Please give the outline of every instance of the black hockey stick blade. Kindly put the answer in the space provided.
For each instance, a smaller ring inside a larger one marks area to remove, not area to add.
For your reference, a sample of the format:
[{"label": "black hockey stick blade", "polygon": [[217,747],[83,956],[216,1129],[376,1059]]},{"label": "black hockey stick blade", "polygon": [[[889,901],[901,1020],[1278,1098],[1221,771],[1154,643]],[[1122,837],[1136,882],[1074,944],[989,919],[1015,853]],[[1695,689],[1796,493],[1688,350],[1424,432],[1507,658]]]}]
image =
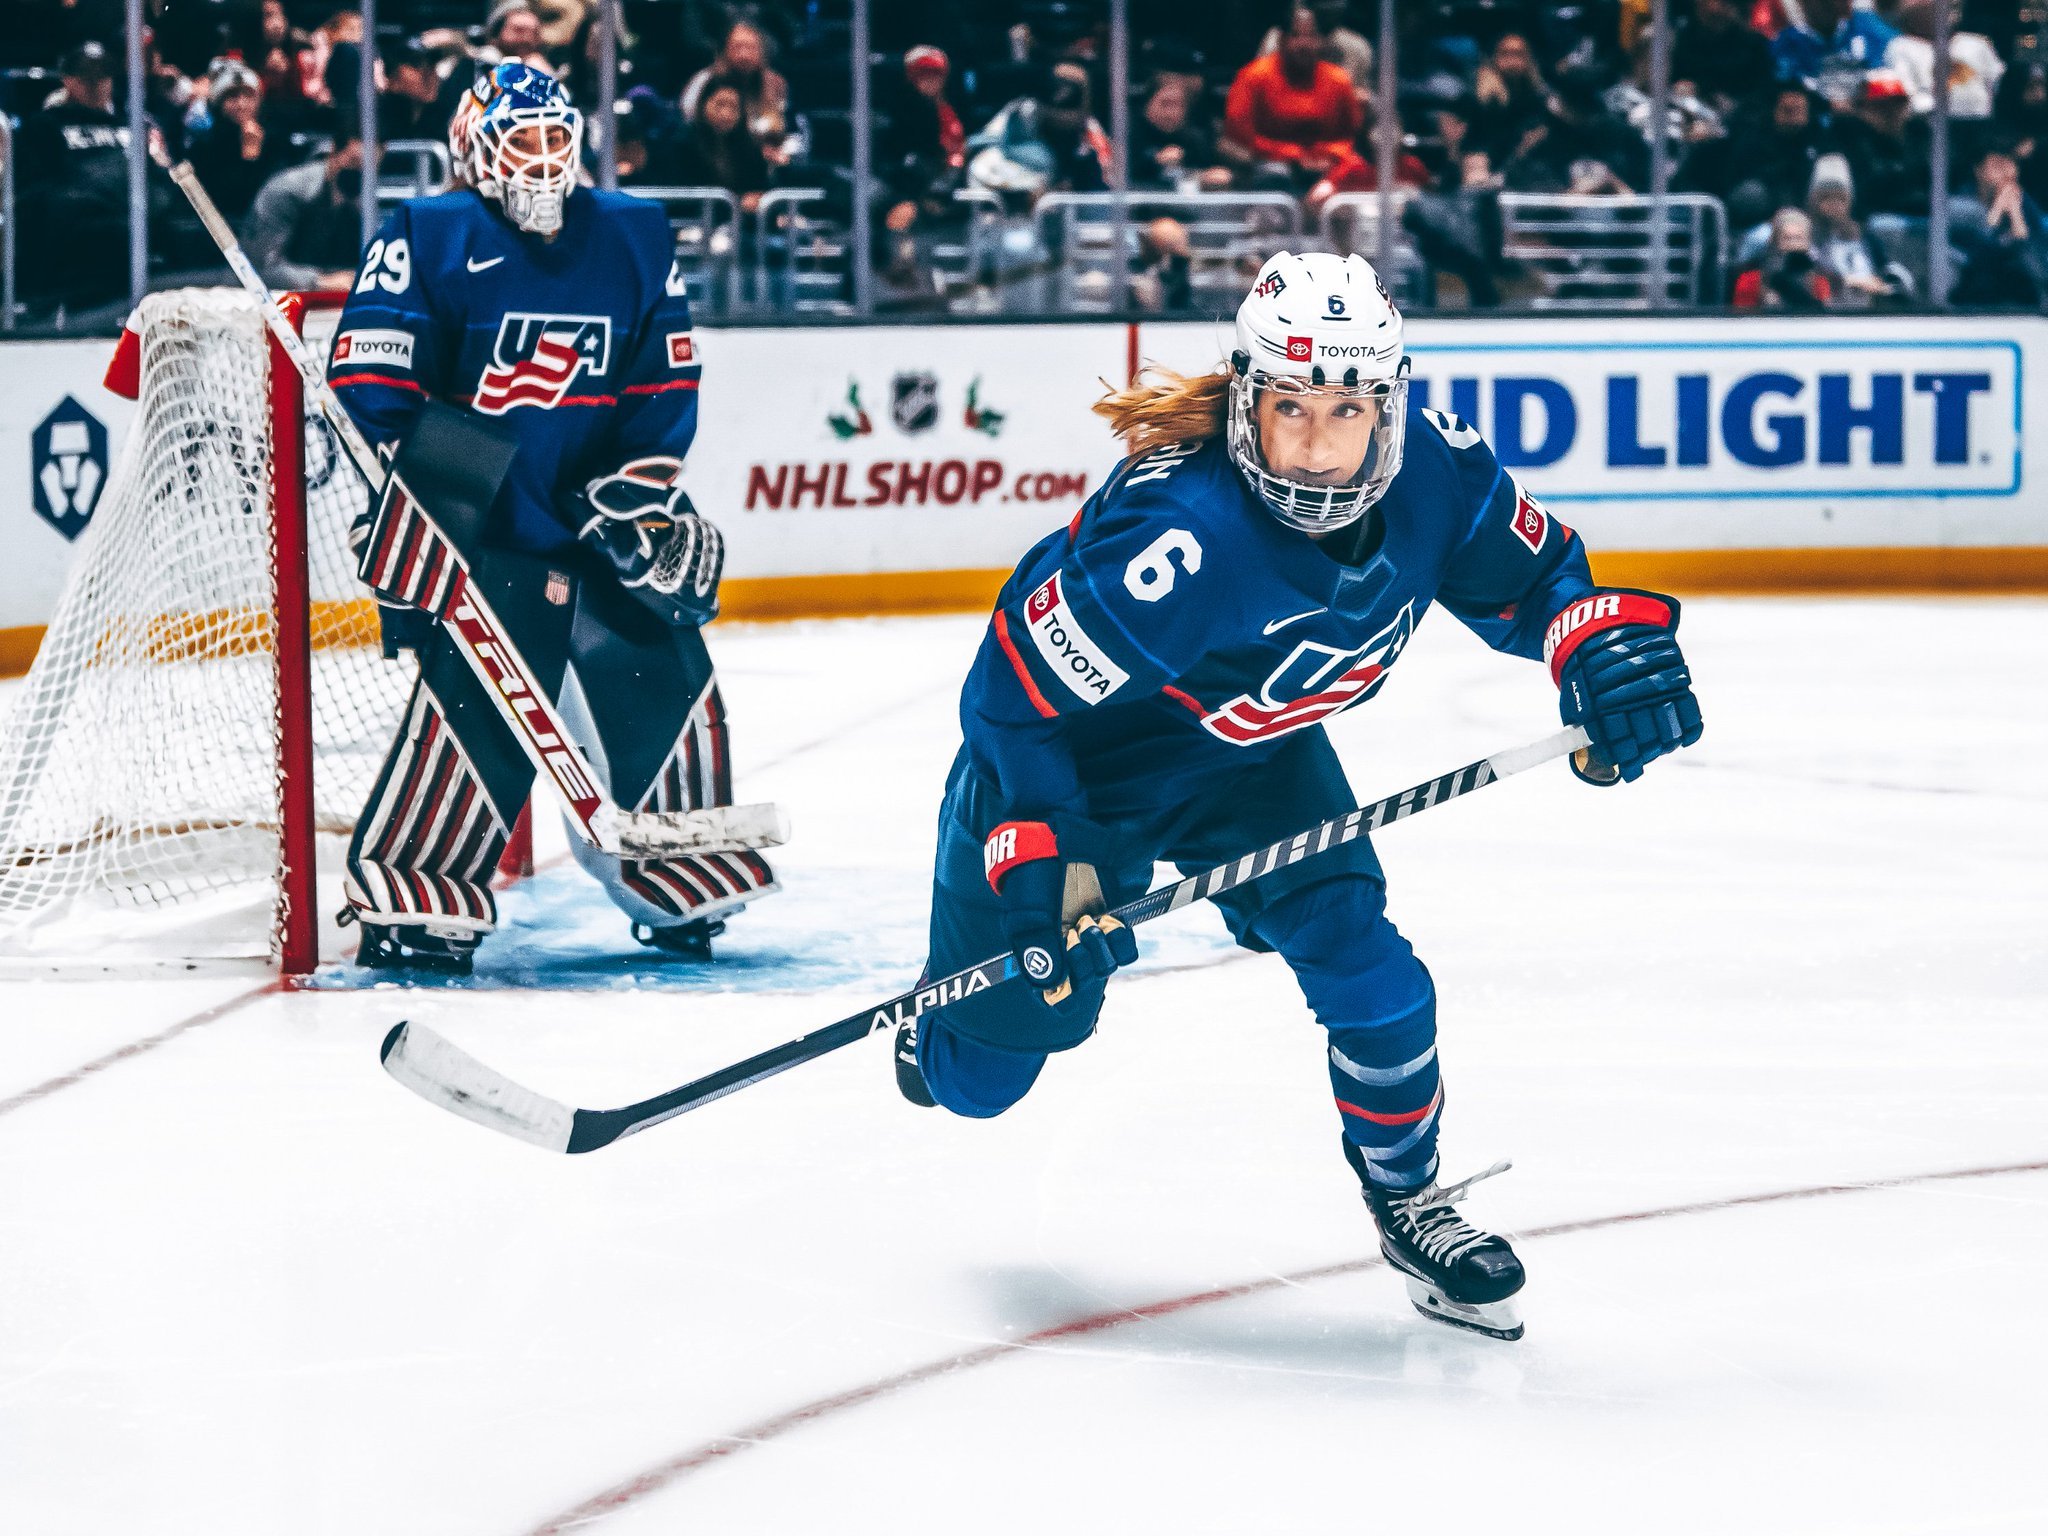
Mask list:
[{"label": "black hockey stick blade", "polygon": [[[649,1099],[608,1111],[572,1108],[526,1089],[419,1024],[401,1023],[387,1034],[380,1052],[387,1072],[427,1100],[474,1122],[552,1151],[579,1153],[595,1150],[830,1052],[1012,979],[1021,971],[1013,954],[1003,953]],[[1110,915],[1134,926],[1325,853],[1372,831],[1588,745],[1586,731],[1576,725],[1523,747],[1505,751],[1357,809],[1241,858],[1148,893],[1112,910]]]}]

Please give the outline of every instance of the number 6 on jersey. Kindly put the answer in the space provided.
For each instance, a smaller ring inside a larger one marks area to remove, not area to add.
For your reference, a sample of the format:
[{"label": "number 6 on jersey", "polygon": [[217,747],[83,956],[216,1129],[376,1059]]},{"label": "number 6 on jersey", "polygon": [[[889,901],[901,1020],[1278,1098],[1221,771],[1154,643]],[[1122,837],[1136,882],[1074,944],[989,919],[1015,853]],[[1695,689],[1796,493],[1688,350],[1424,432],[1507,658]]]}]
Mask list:
[{"label": "number 6 on jersey", "polygon": [[[1172,591],[1180,569],[1192,575],[1201,569],[1202,551],[1194,537],[1184,529],[1174,528],[1165,532],[1129,563],[1124,574],[1124,584],[1128,592],[1140,601],[1153,602],[1161,600]],[[1174,558],[1177,554],[1181,558],[1177,567]]]}]

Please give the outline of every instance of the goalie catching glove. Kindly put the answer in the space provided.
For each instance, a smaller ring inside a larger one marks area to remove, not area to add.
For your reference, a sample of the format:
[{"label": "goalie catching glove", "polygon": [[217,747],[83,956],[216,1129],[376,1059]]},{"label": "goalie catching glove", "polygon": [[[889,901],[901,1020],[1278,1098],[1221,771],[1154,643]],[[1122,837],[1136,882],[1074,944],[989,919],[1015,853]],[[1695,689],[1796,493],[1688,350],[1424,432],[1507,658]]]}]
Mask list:
[{"label": "goalie catching glove", "polygon": [[1560,713],[1565,723],[1583,726],[1592,745],[1572,755],[1573,771],[1585,781],[1603,786],[1638,779],[1649,762],[1701,739],[1702,719],[1686,662],[1675,638],[1680,604],[1673,598],[1642,591],[1615,589],[1595,592],[1571,604],[1552,620],[1545,633],[1544,654],[1560,690]]},{"label": "goalie catching glove", "polygon": [[671,625],[702,625],[718,612],[717,590],[723,563],[723,535],[695,511],[688,496],[676,482],[682,471],[681,461],[668,456],[633,460],[614,473],[591,480],[578,499],[585,514],[577,537],[600,553],[626,589]]}]

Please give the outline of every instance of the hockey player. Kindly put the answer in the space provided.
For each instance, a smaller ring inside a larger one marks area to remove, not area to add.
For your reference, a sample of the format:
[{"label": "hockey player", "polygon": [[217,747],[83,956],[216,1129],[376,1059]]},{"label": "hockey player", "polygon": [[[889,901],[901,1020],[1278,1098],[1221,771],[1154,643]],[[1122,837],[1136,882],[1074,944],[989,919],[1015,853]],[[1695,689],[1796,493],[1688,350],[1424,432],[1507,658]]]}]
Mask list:
[{"label": "hockey player", "polygon": [[[670,231],[660,205],[577,185],[582,119],[554,79],[521,63],[503,63],[481,78],[459,107],[449,138],[467,185],[399,207],[365,251],[334,340],[328,379],[368,439],[378,446],[401,444],[429,397],[501,420],[518,434],[518,454],[489,514],[484,550],[466,551],[475,577],[569,723],[615,803],[629,810],[669,811],[732,803],[725,714],[699,627],[715,613],[723,542],[676,483],[695,431],[700,367]],[[496,915],[488,884],[534,772],[454,644],[425,613],[386,609],[386,641],[418,652],[420,682],[350,845],[345,890],[364,965],[465,970]],[[767,863],[751,852],[637,861],[608,857],[571,838],[578,859],[627,915],[640,942],[697,958],[742,904],[778,889]]]},{"label": "hockey player", "polygon": [[[1133,931],[1100,913],[1144,891],[1157,858],[1194,873],[1346,811],[1356,803],[1322,722],[1377,693],[1432,602],[1447,608],[1497,650],[1545,662],[1561,690],[1561,712],[1595,743],[1573,766],[1593,783],[1636,779],[1650,761],[1699,738],[1701,722],[1667,596],[1594,586],[1582,542],[1505,471],[1469,424],[1410,402],[1401,318],[1372,267],[1358,256],[1280,254],[1266,264],[1239,311],[1229,367],[1207,376],[1150,375],[1095,407],[1134,450],[1071,522],[1029,550],[1005,585],[961,698],[963,738],[940,815],[928,974],[942,975],[1009,948],[1031,986],[995,988],[904,1025],[896,1041],[898,1085],[911,1101],[981,1118],[1000,1114],[1028,1092],[1049,1056],[1092,1034],[1110,973],[1136,957]],[[1218,901],[1239,944],[1282,954],[1323,1027],[1346,1160],[1359,1178],[1386,1253],[1426,1315],[1503,1338],[1520,1337],[1513,1301],[1524,1272],[1506,1240],[1466,1224],[1453,1203],[1476,1180],[1439,1184],[1437,1136],[1442,1107],[1432,978],[1386,915],[1384,872],[1364,837],[1319,859],[1237,888]]]}]

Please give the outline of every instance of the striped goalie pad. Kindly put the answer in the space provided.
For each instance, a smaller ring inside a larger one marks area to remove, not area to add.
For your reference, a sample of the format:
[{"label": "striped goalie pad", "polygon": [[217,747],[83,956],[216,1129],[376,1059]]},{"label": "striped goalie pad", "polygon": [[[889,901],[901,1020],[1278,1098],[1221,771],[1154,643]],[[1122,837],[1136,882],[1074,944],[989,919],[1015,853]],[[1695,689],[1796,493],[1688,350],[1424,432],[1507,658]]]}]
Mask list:
[{"label": "striped goalie pad", "polygon": [[496,926],[496,906],[489,890],[481,885],[417,871],[407,871],[367,861],[354,861],[344,875],[344,896],[360,921],[388,924],[411,924],[460,929],[486,935]]},{"label": "striped goalie pad", "polygon": [[416,687],[399,746],[359,824],[349,863],[350,897],[372,920],[431,919],[487,930],[495,923],[495,904],[487,886],[509,834],[432,691],[423,683]]},{"label": "striped goalie pad", "polygon": [[[685,919],[709,918],[781,889],[768,863],[755,852],[738,851],[654,861],[622,860],[620,874],[627,888],[657,907]],[[732,789],[724,705],[715,683],[708,687],[647,795],[635,809],[643,811],[677,811],[732,804]]]},{"label": "striped goalie pad", "polygon": [[467,580],[467,570],[453,544],[411,496],[397,474],[389,477],[369,537],[359,554],[359,575],[380,597],[446,617]]}]

